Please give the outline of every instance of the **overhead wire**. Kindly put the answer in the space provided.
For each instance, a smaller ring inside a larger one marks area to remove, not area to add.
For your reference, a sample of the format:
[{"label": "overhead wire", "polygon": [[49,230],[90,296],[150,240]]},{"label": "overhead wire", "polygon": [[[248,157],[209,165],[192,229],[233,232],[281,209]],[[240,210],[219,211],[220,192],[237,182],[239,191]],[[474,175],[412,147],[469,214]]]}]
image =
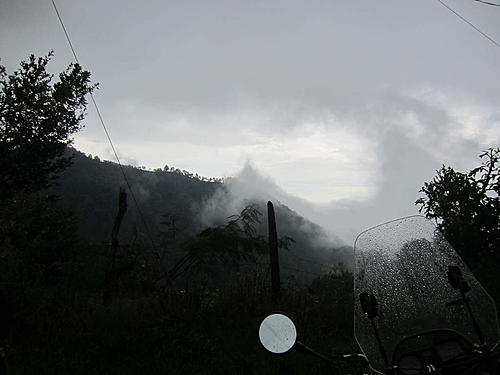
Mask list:
[{"label": "overhead wire", "polygon": [[500,4],[488,2],[489,1],[478,0],[474,0],[474,1],[485,4],[489,5],[494,6],[500,7]]},{"label": "overhead wire", "polygon": [[301,273],[313,275],[319,277],[325,276],[324,275],[314,272],[303,270],[298,269],[293,267],[291,267],[284,265],[280,265],[280,267],[285,269]]},{"label": "overhead wire", "polygon": [[[280,268],[289,270],[301,273],[313,275],[318,277],[322,277],[326,274],[321,274],[314,272],[303,270],[285,265],[281,264],[280,263]],[[269,263],[256,262],[254,263],[240,263],[239,266],[263,266],[267,268],[270,268]]]},{"label": "overhead wire", "polygon": [[482,31],[471,22],[464,17],[445,3],[441,0],[437,0],[438,2],[458,17],[464,22],[466,23],[474,29],[497,47],[500,47],[500,44],[497,42],[491,37]]},{"label": "overhead wire", "polygon": [[[153,239],[151,233],[151,231],[145,219],[128,179],[123,166],[120,160],[104,121],[96,101],[91,91],[90,93],[90,97],[107,138],[120,169],[135,206],[139,214],[139,216],[146,230],[146,234],[150,241],[154,251],[156,252],[156,247]],[[56,5],[55,0],[51,0],[53,6],[66,38],[76,62],[80,64],[79,60],[64,23]]]},{"label": "overhead wire", "polygon": [[328,268],[328,266],[323,263],[320,262],[315,260],[309,259],[304,258],[296,255],[291,252],[288,252],[287,254],[300,261],[305,262],[319,266],[323,268]]}]

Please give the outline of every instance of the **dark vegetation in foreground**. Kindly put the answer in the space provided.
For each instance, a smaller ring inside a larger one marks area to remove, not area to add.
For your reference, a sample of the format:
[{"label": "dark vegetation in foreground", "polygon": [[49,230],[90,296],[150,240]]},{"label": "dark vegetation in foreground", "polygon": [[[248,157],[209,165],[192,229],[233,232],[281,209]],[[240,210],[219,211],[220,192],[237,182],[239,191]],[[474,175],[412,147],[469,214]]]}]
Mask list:
[{"label": "dark vegetation in foreground", "polygon": [[90,286],[76,290],[67,284],[41,286],[24,289],[24,295],[10,296],[10,302],[18,302],[17,310],[25,312],[12,321],[9,354],[9,366],[14,374],[83,374],[94,373],[119,374],[237,374],[324,373],[323,365],[296,352],[282,357],[270,356],[260,345],[257,333],[260,322],[270,311],[279,310],[291,314],[300,328],[299,334],[304,341],[327,352],[331,350],[357,351],[352,332],[352,278],[350,274],[339,269],[314,281],[309,288],[300,290],[292,287],[284,289],[281,300],[277,305],[271,302],[267,277],[261,272],[248,273],[219,287],[211,287],[202,284],[177,286],[149,294],[129,287],[111,305],[103,306],[97,286],[93,291]]}]

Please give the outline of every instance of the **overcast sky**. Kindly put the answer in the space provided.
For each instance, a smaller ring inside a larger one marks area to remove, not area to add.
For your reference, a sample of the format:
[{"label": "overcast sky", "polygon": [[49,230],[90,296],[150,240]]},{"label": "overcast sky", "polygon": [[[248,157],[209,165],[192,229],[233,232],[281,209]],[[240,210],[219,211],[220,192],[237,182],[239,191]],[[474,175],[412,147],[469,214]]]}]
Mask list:
[{"label": "overcast sky", "polygon": [[[354,215],[352,221],[368,225],[417,211],[413,204],[419,189],[444,162],[462,170],[477,165],[480,150],[500,144],[500,50],[435,0],[325,1],[268,0],[188,1],[96,1],[57,0],[57,4],[83,67],[93,72],[93,79],[101,84],[95,96],[122,161],[154,168],[167,164],[209,177],[235,176],[248,164],[242,175],[251,189],[257,173],[280,190],[286,202],[327,227],[332,221],[332,214]],[[55,53],[50,69],[56,73],[73,60],[50,0],[0,0],[0,47],[2,63],[11,71],[31,53],[42,55],[54,49]],[[448,4],[495,40],[500,41],[500,8],[484,5],[471,0],[447,0]],[[111,151],[93,108],[89,107],[85,129],[74,138],[77,149],[112,160]]]}]

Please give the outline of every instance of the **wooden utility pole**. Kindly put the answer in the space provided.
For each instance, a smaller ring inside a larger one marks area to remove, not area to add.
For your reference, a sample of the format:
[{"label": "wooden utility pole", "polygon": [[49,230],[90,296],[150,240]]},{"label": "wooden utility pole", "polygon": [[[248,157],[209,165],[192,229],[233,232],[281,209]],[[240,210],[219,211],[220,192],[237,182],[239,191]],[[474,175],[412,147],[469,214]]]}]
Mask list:
[{"label": "wooden utility pole", "polygon": [[116,281],[116,260],[118,249],[118,235],[123,218],[127,209],[127,196],[126,191],[122,188],[120,188],[119,195],[118,213],[113,226],[111,236],[111,249],[105,274],[103,293],[103,301],[106,305],[112,302],[112,290]]},{"label": "wooden utility pole", "polygon": [[272,202],[268,201],[267,205],[268,213],[268,225],[269,239],[270,261],[271,274],[272,292],[273,301],[275,302],[278,300],[280,292],[280,274],[279,263],[278,246],[278,242],[274,209]]}]

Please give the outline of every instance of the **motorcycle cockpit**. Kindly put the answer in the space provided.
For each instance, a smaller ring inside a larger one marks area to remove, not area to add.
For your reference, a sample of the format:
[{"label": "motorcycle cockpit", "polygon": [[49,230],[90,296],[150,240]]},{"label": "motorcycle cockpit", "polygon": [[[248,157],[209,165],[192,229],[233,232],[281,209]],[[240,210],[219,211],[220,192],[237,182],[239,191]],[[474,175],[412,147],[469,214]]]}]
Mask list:
[{"label": "motorcycle cockpit", "polygon": [[394,351],[392,359],[392,368],[397,370],[399,374],[406,375],[418,375],[424,373],[432,373],[432,371],[452,361],[468,358],[475,348],[469,341],[459,334],[451,330],[442,329],[444,330],[435,330],[418,334],[405,338],[399,342]]},{"label": "motorcycle cockpit", "polygon": [[[355,335],[359,345],[374,370],[383,373],[414,375],[436,372],[437,367],[444,368],[451,362],[455,365],[475,352],[488,351],[488,347],[498,342],[500,337],[495,304],[448,242],[430,221],[420,216],[413,216],[377,226],[360,234],[355,243],[355,295],[359,297],[355,301]],[[461,374],[453,370],[449,370],[448,374]]]}]

